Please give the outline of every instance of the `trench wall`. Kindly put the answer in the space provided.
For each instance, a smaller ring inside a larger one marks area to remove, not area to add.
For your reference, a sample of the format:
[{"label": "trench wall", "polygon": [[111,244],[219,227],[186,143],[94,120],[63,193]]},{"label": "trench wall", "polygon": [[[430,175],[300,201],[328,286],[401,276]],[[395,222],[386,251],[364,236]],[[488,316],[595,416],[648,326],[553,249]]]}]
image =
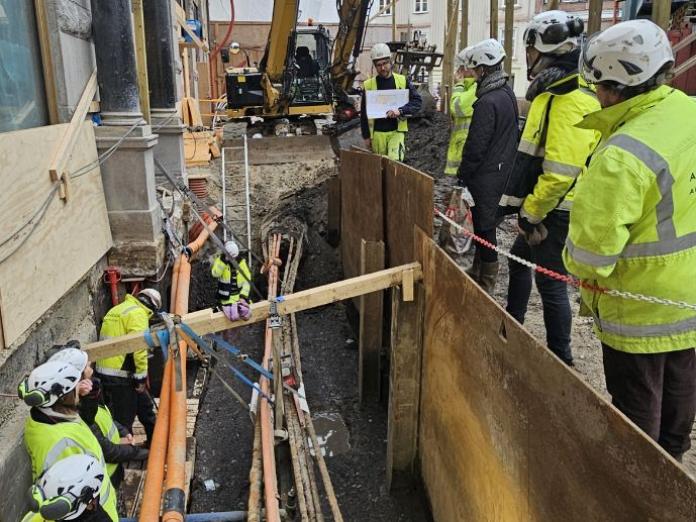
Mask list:
[{"label": "trench wall", "polygon": [[[400,290],[393,292],[391,312],[389,415],[387,462],[388,483],[405,474],[422,481],[430,501],[433,518],[438,522],[456,522],[468,520],[575,521],[696,520],[696,483],[681,467],[616,409],[547,350],[476,285],[432,240],[432,228],[422,227],[415,208],[432,210],[432,183],[415,184],[412,169],[392,168],[392,185],[401,189],[401,198],[372,198],[345,184],[352,179],[384,179],[393,163],[355,152],[345,152],[341,163],[341,239],[345,275],[353,275],[355,240],[365,228],[365,216],[396,216],[391,232],[382,236],[387,253],[413,246],[410,256],[399,257],[398,262],[420,261],[424,276],[412,302],[404,302]],[[382,230],[389,230],[388,219],[382,217]],[[379,201],[383,208],[372,208]]]}]

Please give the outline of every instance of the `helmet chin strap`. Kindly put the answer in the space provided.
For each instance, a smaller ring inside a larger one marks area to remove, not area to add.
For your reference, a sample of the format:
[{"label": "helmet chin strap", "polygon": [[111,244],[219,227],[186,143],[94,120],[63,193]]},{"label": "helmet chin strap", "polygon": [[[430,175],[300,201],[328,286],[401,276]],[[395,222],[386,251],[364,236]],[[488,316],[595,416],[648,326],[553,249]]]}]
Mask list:
[{"label": "helmet chin strap", "polygon": [[[527,66],[527,78],[529,82],[533,81],[536,76],[542,71],[553,61],[553,57],[551,55],[540,53],[538,53],[536,58],[532,64]],[[542,60],[550,62],[539,71],[535,71],[538,65],[544,65]]]}]

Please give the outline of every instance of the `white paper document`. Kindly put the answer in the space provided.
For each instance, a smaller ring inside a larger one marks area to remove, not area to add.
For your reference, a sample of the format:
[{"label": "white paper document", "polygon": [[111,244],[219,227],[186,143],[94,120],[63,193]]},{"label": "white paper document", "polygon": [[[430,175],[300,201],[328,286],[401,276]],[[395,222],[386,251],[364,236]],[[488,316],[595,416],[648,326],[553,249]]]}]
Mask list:
[{"label": "white paper document", "polygon": [[369,90],[365,91],[366,97],[366,107],[368,119],[386,118],[386,113],[390,110],[395,110],[407,104],[409,100],[409,89],[391,89],[389,90]]}]

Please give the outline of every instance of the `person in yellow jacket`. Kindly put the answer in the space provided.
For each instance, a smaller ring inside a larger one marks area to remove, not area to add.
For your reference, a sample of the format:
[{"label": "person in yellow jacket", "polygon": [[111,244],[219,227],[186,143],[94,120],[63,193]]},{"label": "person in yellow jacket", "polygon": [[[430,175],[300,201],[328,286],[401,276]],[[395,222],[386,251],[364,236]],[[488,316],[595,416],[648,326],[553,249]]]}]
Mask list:
[{"label": "person in yellow jacket", "polygon": [[[217,294],[219,303],[225,316],[232,321],[236,321],[241,318],[245,320],[250,317],[250,310],[248,302],[251,286],[251,273],[245,259],[239,257],[239,249],[236,242],[230,240],[224,244],[226,255],[221,254],[216,257],[211,268],[211,274],[218,282]],[[240,271],[227,259],[228,257],[235,260],[239,267]]]},{"label": "person in yellow jacket", "polygon": [[[105,400],[115,419],[131,433],[136,415],[145,429],[148,445],[152,438],[155,421],[152,400],[146,388],[148,369],[148,352],[146,348],[131,354],[118,355],[98,360],[96,364],[96,372],[102,384]],[[155,312],[161,309],[162,303],[160,292],[147,288],[138,292],[137,296],[126,295],[124,301],[109,310],[103,320],[100,332],[100,340],[118,337],[132,333],[143,332],[149,328],[149,322]]]},{"label": "person in yellow jacket", "polygon": [[371,48],[371,58],[377,72],[377,76],[364,80],[363,87],[365,91],[399,89],[397,90],[409,89],[409,101],[405,105],[387,112],[385,118],[367,119],[367,109],[366,94],[362,98],[361,123],[361,132],[367,148],[378,154],[387,156],[392,159],[402,161],[405,154],[405,136],[408,130],[408,126],[405,116],[416,114],[421,109],[422,99],[416,89],[405,76],[392,72],[392,64],[391,51],[386,43],[378,43]]},{"label": "person in yellow jacket", "polygon": [[467,138],[473,113],[473,105],[476,100],[476,93],[477,83],[472,71],[468,70],[465,65],[465,57],[467,49],[463,49],[457,56],[458,67],[455,73],[456,82],[452,92],[449,107],[452,120],[452,129],[447,154],[447,160],[444,173],[449,176],[456,177],[462,158],[463,148]]},{"label": "person in yellow jacket", "polygon": [[[585,46],[581,61],[582,73],[589,82],[595,83],[602,110],[585,118],[580,127],[601,131],[602,141],[576,194],[564,256],[568,270],[584,281],[600,287],[696,304],[696,103],[680,91],[666,85],[674,62],[669,39],[662,29],[646,19],[619,23],[592,37]],[[596,332],[602,344],[606,384],[615,406],[679,461],[688,447],[696,410],[696,316],[695,310],[583,290],[582,301],[594,318]]]},{"label": "person in yellow jacket", "polygon": [[[599,141],[599,133],[574,126],[585,116],[600,109],[596,96],[579,77],[577,68],[579,56],[578,39],[584,28],[580,19],[561,11],[546,11],[534,17],[525,31],[528,73],[532,80],[526,96],[531,104],[516,157],[515,166],[500,204],[518,212],[518,235],[511,250],[515,255],[561,273],[566,273],[562,259],[562,252],[566,237],[576,182],[584,171],[587,160]],[[571,334],[572,315],[566,284],[537,273],[534,278],[542,301],[548,348],[564,362],[572,367]],[[509,281],[506,310],[519,322],[524,323],[532,286],[532,272],[530,268],[511,260],[509,264]]]},{"label": "person in yellow jacket", "polygon": [[93,456],[85,454],[77,454],[66,457],[54,464],[43,473],[30,488],[30,501],[32,511],[23,518],[22,522],[62,521],[67,520],[75,522],[108,522],[112,519],[99,503],[101,489],[104,482],[109,480],[105,476],[104,466]]},{"label": "person in yellow jacket", "polygon": [[[34,369],[19,385],[18,394],[31,409],[24,428],[24,443],[30,458],[32,469],[32,477],[34,482],[58,462],[72,455],[90,455],[104,467],[104,457],[100,446],[89,427],[80,417],[78,409],[80,395],[78,391],[85,384],[80,370],[68,362],[55,360],[45,362]],[[103,480],[99,490],[99,498],[100,506],[114,522],[118,521],[116,493],[109,480]]]}]

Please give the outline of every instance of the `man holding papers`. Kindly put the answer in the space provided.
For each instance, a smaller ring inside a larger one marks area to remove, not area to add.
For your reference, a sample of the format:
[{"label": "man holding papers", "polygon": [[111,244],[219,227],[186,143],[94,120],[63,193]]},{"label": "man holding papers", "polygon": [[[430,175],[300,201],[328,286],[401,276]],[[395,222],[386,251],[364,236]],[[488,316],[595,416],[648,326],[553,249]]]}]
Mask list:
[{"label": "man holding papers", "polygon": [[401,161],[404,157],[405,149],[405,135],[408,130],[407,122],[405,116],[417,113],[421,107],[421,97],[405,76],[392,72],[391,50],[385,43],[378,43],[371,48],[371,57],[378,75],[370,78],[364,82],[364,93],[362,101],[361,122],[362,135],[366,144],[374,153],[387,156],[392,159]]}]

